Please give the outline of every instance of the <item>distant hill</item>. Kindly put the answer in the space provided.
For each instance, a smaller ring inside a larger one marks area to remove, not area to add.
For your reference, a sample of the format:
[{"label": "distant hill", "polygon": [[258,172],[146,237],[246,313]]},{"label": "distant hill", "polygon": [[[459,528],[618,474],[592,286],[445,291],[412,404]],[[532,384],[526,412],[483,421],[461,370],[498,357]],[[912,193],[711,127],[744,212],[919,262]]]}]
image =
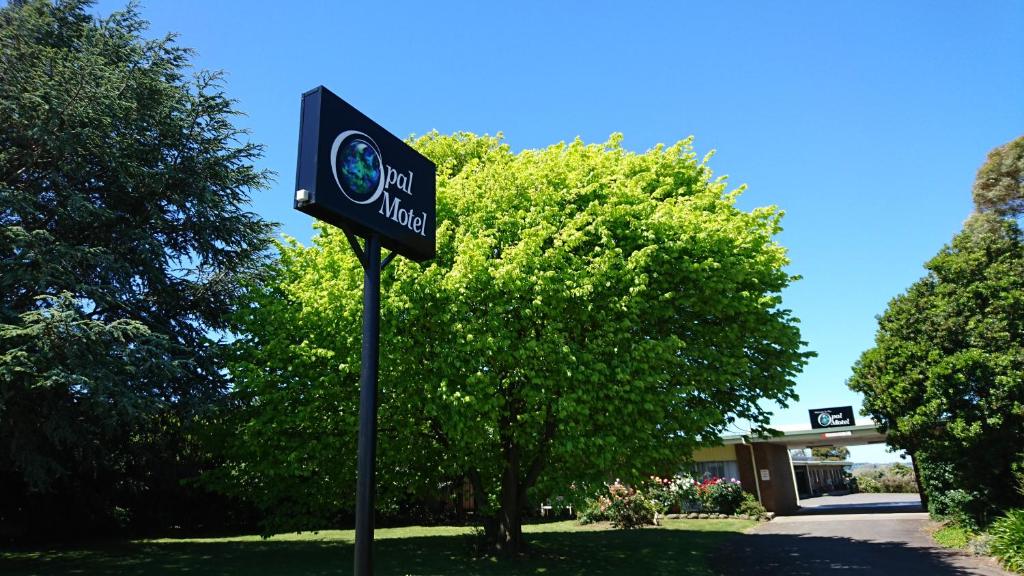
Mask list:
[{"label": "distant hill", "polygon": [[852,470],[870,470],[881,469],[889,467],[892,464],[886,463],[852,463]]}]

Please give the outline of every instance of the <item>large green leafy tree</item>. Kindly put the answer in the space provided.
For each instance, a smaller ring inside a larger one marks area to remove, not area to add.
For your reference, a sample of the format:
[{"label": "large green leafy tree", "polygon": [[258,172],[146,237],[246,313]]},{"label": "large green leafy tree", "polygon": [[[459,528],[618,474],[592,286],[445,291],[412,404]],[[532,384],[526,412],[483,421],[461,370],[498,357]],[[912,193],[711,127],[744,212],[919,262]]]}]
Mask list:
[{"label": "large green leafy tree", "polygon": [[[794,397],[792,377],[806,361],[795,320],[781,306],[780,293],[791,281],[784,249],[774,241],[781,215],[774,207],[743,212],[734,205],[737,194],[693,156],[688,141],[636,155],[621,149],[618,136],[603,145],[567,144],[515,154],[493,137],[430,135],[414,144],[438,164],[438,258],[422,265],[398,258],[383,274],[379,489],[384,500],[434,486],[445,478],[467,478],[496,544],[512,552],[522,547],[521,513],[529,501],[575,488],[583,492],[616,477],[631,480],[678,465],[698,443],[712,438],[737,416],[764,424],[769,416],[758,403],[764,398],[784,403]],[[224,485],[308,525],[325,519],[316,514],[352,505],[362,272],[341,232],[322,226],[313,247],[283,246],[275,278],[241,318],[238,360],[231,368],[239,392],[225,447],[231,464],[220,472]]]},{"label": "large green leafy tree", "polygon": [[920,466],[919,478],[934,511],[984,523],[993,511],[1024,503],[1015,487],[1015,475],[1024,472],[1024,244],[1015,216],[1019,202],[1019,184],[1024,164],[1007,158],[1021,140],[993,151],[980,171],[974,192],[978,212],[969,219],[964,230],[925,265],[928,274],[891,302],[880,319],[875,345],[860,356],[848,385],[865,396],[864,409],[888,430],[890,446],[909,451]]},{"label": "large green leafy tree", "polygon": [[222,92],[217,74],[190,73],[190,51],[175,44],[172,37],[148,41],[140,34],[146,26],[132,7],[100,21],[89,14],[87,1],[15,2],[0,10],[0,492],[0,520],[5,531],[50,530],[84,525],[94,529],[117,520],[142,526],[182,522],[181,481],[199,462],[186,430],[227,390],[214,334],[224,329],[244,279],[256,272],[266,259],[271,226],[245,209],[251,191],[265,186],[266,175],[252,166],[261,153],[232,123],[237,113]]}]

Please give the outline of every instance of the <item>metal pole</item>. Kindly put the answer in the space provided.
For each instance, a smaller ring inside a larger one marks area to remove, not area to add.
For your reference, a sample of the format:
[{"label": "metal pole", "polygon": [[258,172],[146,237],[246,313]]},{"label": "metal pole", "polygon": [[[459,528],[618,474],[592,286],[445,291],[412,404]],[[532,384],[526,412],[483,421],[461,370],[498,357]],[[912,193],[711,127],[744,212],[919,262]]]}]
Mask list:
[{"label": "metal pole", "polygon": [[380,283],[381,267],[381,240],[379,234],[373,233],[367,238],[364,265],[363,328],[360,380],[360,401],[358,447],[356,507],[356,532],[354,562],[354,575],[359,576],[369,576],[373,574],[372,550],[374,527],[375,453],[376,443],[378,366],[379,360]]}]

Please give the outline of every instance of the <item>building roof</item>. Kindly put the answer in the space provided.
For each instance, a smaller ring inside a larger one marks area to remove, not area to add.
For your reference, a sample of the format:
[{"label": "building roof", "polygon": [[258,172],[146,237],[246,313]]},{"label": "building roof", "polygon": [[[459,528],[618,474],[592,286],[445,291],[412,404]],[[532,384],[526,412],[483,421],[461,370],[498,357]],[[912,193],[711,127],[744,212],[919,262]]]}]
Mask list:
[{"label": "building roof", "polygon": [[722,436],[722,441],[724,445],[755,443],[768,443],[784,445],[791,449],[810,448],[832,446],[851,446],[884,443],[886,439],[886,434],[880,431],[875,423],[870,424],[822,429],[797,428],[793,426],[778,426],[772,428],[782,433],[778,436],[764,435],[754,435],[746,434]]}]

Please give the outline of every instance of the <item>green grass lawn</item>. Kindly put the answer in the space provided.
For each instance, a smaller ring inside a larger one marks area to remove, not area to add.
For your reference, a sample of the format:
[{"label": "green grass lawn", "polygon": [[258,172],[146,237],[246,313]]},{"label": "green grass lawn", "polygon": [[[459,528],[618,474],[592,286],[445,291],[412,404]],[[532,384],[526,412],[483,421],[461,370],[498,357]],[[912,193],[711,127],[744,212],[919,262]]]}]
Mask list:
[{"label": "green grass lawn", "polygon": [[[709,574],[708,559],[724,539],[754,524],[745,520],[665,520],[662,527],[628,531],[613,530],[606,526],[578,526],[574,520],[524,526],[530,548],[526,557],[509,559],[475,553],[476,537],[472,528],[450,527],[408,527],[376,530],[375,565],[377,575],[488,574],[608,575],[613,574]],[[317,533],[285,534],[265,539],[255,536],[202,539],[171,539],[125,542],[91,546],[41,550],[0,551],[0,574],[7,576],[48,575],[221,575],[234,574],[257,575],[286,574],[318,575],[351,573],[353,531],[325,531]]]}]

